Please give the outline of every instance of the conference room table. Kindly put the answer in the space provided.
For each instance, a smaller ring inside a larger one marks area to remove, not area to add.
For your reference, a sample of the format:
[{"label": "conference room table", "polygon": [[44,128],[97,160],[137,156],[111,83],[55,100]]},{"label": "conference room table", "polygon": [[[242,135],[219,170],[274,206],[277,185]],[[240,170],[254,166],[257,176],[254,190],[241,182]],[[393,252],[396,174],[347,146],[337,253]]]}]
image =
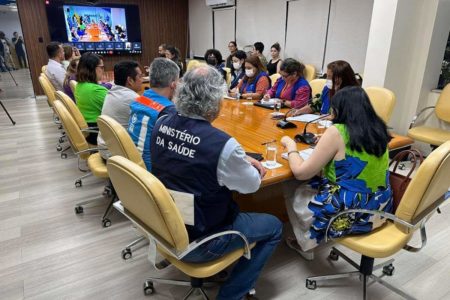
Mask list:
[{"label": "conference room table", "polygon": [[[218,117],[212,124],[236,139],[246,152],[260,153],[265,157],[266,147],[263,143],[274,141],[277,148],[277,162],[281,164],[279,168],[268,170],[262,181],[260,189],[256,192],[251,194],[245,194],[234,193],[234,198],[238,203],[242,211],[264,212],[275,215],[285,222],[287,219],[287,214],[284,203],[284,199],[282,191],[282,184],[290,180],[295,180],[293,175],[289,167],[288,161],[282,158],[281,154],[286,151],[280,143],[281,138],[286,135],[292,138],[298,133],[302,132],[304,128],[304,123],[298,122],[294,123],[299,127],[290,129],[282,129],[276,126],[278,120],[272,119],[273,110],[252,105],[256,101],[246,100],[233,100],[223,99],[222,106]],[[316,133],[317,129],[316,124],[309,124],[308,131]],[[309,145],[298,143],[298,150],[309,148]],[[289,109],[282,109],[281,112],[285,112]]]}]

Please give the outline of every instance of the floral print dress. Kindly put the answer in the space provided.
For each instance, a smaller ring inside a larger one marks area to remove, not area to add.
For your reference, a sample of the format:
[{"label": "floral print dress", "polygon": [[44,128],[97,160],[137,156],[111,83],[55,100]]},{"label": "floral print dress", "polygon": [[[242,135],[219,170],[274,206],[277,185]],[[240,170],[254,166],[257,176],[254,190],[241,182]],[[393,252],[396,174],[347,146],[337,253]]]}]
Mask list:
[{"label": "floral print dress", "polygon": [[[314,249],[325,237],[325,232],[331,218],[341,211],[358,208],[372,210],[378,210],[390,212],[392,208],[392,192],[389,184],[388,155],[388,150],[380,157],[361,152],[354,151],[348,146],[349,138],[345,125],[335,124],[343,139],[346,144],[346,150],[345,159],[337,161],[333,160],[328,163],[324,169],[324,177],[316,177],[298,187],[298,182],[288,184],[285,188],[286,206],[293,230],[299,244],[304,251]],[[338,218],[330,227],[329,236],[335,238],[350,234],[366,233],[382,225],[383,219],[377,216],[361,213],[352,213]]]}]

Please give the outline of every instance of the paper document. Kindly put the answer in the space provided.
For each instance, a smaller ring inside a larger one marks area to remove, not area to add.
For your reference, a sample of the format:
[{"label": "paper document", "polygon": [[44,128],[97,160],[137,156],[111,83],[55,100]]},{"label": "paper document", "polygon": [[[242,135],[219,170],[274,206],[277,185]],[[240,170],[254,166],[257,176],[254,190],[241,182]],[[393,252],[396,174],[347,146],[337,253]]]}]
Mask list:
[{"label": "paper document", "polygon": [[[309,122],[316,119],[320,117],[319,115],[311,114],[304,114],[302,115],[301,115],[293,117],[288,117],[287,120],[288,121],[306,122]],[[315,122],[316,121],[312,122],[315,123]]]},{"label": "paper document", "polygon": [[[314,149],[313,148],[309,148],[301,151],[298,151],[303,160],[306,160],[311,156]],[[281,154],[282,158],[287,160],[288,158],[288,153],[286,152]]]},{"label": "paper document", "polygon": [[261,102],[261,104],[270,105],[275,104],[277,102],[281,102],[281,100],[277,98],[273,98],[266,100],[262,99]]},{"label": "paper document", "polygon": [[222,98],[226,99],[235,100],[237,99],[234,97],[232,97],[227,95],[223,95],[225,96]]}]

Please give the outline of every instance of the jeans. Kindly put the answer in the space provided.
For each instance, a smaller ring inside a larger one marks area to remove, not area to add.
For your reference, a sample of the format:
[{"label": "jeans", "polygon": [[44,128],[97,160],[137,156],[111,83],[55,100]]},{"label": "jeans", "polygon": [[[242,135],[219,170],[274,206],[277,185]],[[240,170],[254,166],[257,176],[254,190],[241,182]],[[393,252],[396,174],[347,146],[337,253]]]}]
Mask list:
[{"label": "jeans", "polygon": [[[242,299],[253,287],[262,269],[280,241],[282,234],[282,223],[274,216],[268,214],[256,213],[239,213],[233,223],[220,229],[219,231],[234,230],[241,232],[247,239],[250,244],[256,242],[255,246],[251,251],[251,259],[247,260],[245,257],[241,257],[227,280],[221,287],[216,299]],[[224,255],[244,246],[242,239],[235,235],[227,235],[215,239],[201,246],[183,258],[183,261],[195,263],[199,263],[217,259]]]}]

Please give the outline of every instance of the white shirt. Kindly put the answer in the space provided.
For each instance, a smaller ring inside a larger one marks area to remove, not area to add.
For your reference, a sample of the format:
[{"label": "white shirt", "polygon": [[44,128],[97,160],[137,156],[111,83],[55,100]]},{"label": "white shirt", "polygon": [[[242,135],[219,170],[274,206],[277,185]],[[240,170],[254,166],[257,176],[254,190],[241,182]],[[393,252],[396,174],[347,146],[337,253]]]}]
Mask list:
[{"label": "white shirt", "polygon": [[47,66],[46,74],[56,90],[63,91],[64,91],[63,86],[64,81],[66,73],[66,71],[62,65],[62,64],[52,59],[49,59]]},{"label": "white shirt", "polygon": [[236,191],[243,194],[253,193],[259,189],[261,182],[261,178],[257,169],[251,165],[246,158],[245,152],[235,138],[230,138],[227,142],[222,150],[217,167],[217,178],[219,185],[228,187],[228,189]]}]

